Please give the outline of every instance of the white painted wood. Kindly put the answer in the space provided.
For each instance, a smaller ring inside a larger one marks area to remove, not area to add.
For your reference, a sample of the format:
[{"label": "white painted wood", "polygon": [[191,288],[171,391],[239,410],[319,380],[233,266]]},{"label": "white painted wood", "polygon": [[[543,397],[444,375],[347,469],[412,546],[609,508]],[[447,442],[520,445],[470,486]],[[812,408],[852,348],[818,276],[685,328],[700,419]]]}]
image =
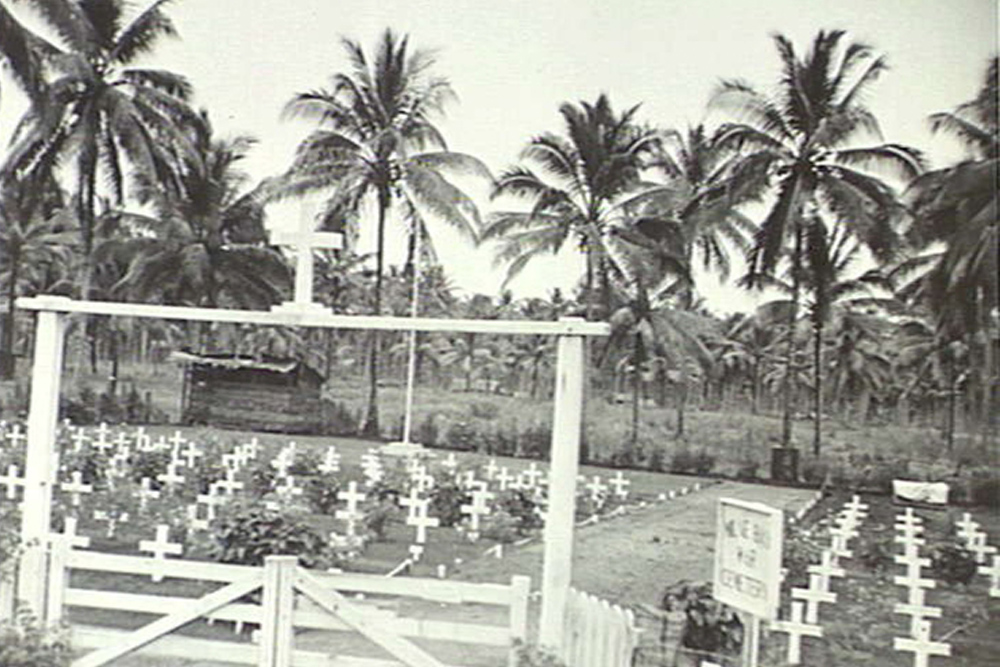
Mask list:
[{"label": "white painted wood", "polygon": [[167,560],[156,562],[147,557],[72,550],[67,558],[67,566],[76,569],[149,575],[160,570],[166,577],[221,582],[233,582],[252,576],[260,571],[258,567],[186,560]]},{"label": "white painted wood", "polygon": [[[527,642],[528,636],[528,606],[530,591],[530,577],[519,575],[512,577],[510,587],[509,616],[509,638],[511,642]],[[515,652],[512,648],[509,657],[509,667],[516,667],[517,657]]]},{"label": "white painted wood", "polygon": [[809,587],[805,589],[799,588],[791,588],[791,594],[793,599],[806,601],[806,609],[805,622],[811,624],[818,624],[818,607],[820,602],[826,602],[832,604],[836,602],[837,598],[836,594],[820,588],[821,580],[821,575],[817,574],[809,574],[810,583]]},{"label": "white painted wood", "polygon": [[400,636],[387,631],[376,623],[372,623],[352,604],[342,594],[326,589],[308,573],[298,568],[296,588],[330,613],[336,615],[349,624],[366,637],[397,658],[408,667],[445,667],[442,663],[409,641]]},{"label": "white painted wood", "polygon": [[[582,413],[584,372],[583,338],[579,336],[565,336],[558,340],[550,471],[549,501],[544,531],[545,547],[543,561],[542,604],[539,634],[539,643],[558,653],[562,644],[566,601],[571,582],[575,503]],[[563,318],[559,322],[566,325],[584,324],[577,318]]]},{"label": "white painted wood", "polygon": [[214,592],[191,602],[184,610],[167,615],[131,633],[119,643],[90,653],[74,661],[70,667],[100,667],[122,656],[132,652],[187,623],[227,604],[232,600],[243,596],[261,586],[261,575],[257,572],[253,577],[229,584]]},{"label": "white painted wood", "polygon": [[812,564],[807,567],[808,574],[816,574],[820,576],[819,584],[820,590],[829,591],[831,577],[844,577],[845,573],[844,569],[839,567],[835,564],[835,558],[833,554],[830,550],[823,550],[821,557],[821,561],[819,565]]},{"label": "white painted wood", "polygon": [[990,597],[1000,597],[1000,556],[994,555],[990,566],[980,565],[977,570],[979,574],[989,577],[990,581],[990,586],[989,593]]},{"label": "white painted wood", "polygon": [[96,301],[77,301],[62,297],[41,296],[18,298],[17,308],[43,312],[101,314],[105,315],[176,320],[230,322],[279,326],[303,326],[327,328],[481,333],[487,334],[571,336],[608,336],[611,326],[602,322],[587,322],[579,318],[563,318],[557,322],[547,321],[530,321],[420,318],[355,315],[337,315],[330,313],[300,313],[202,308]]},{"label": "white painted wood", "polygon": [[61,373],[66,325],[66,315],[56,312],[40,312],[37,317],[28,423],[26,465],[20,534],[23,551],[20,560],[18,583],[18,598],[42,619],[45,601],[46,545],[51,519],[52,486],[58,465],[56,442],[56,431]]},{"label": "white painted wood", "polygon": [[343,247],[343,234],[336,232],[318,232],[314,230],[315,218],[302,214],[300,218],[298,228],[293,231],[276,230],[271,233],[272,244],[291,246],[296,258],[294,288],[294,305],[299,306],[315,306],[313,299],[314,262],[313,251],[317,249],[339,249]]},{"label": "white painted wood", "polygon": [[914,653],[914,667],[928,667],[930,656],[951,656],[950,644],[932,641],[930,637],[931,623],[925,620],[918,623],[918,631],[914,638],[905,638],[895,637],[893,646],[896,651],[908,651]]},{"label": "white painted wood", "polygon": [[787,663],[791,665],[797,665],[801,663],[801,640],[804,636],[817,638],[822,637],[822,628],[818,625],[806,623],[803,618],[804,606],[802,602],[793,601],[791,605],[791,616],[790,620],[771,622],[771,630],[788,634]]},{"label": "white painted wood", "polygon": [[[159,524],[156,528],[155,540],[143,540],[139,542],[139,551],[150,552],[157,563],[161,563],[165,561],[167,555],[181,555],[182,551],[182,545],[177,543],[169,543],[169,526],[164,524]],[[162,581],[164,576],[162,571],[154,571],[151,576],[154,582]]]},{"label": "white painted wood", "polygon": [[259,667],[290,667],[294,642],[293,619],[294,585],[296,580],[297,556],[266,556],[265,561],[263,579],[263,592],[259,649]]}]

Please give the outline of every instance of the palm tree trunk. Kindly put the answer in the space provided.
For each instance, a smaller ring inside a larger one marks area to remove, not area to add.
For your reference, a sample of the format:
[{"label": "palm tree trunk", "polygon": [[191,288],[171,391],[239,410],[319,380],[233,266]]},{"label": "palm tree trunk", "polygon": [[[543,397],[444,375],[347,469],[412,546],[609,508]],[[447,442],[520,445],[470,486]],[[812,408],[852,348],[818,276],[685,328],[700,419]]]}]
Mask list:
[{"label": "palm tree trunk", "polygon": [[638,441],[640,397],[640,368],[639,359],[641,340],[639,333],[635,334],[635,342],[633,350],[632,422],[632,430],[631,434],[628,459],[630,464],[634,462]]},{"label": "palm tree trunk", "polygon": [[814,342],[813,359],[814,381],[814,424],[813,453],[816,458],[820,455],[822,432],[822,410],[823,406],[822,385],[822,370],[821,363],[823,322],[819,321],[814,324]]},{"label": "palm tree trunk", "polygon": [[14,355],[15,317],[15,303],[17,295],[17,284],[19,277],[20,259],[16,253],[12,253],[10,258],[11,262],[9,280],[7,287],[7,307],[0,330],[0,379],[10,379],[14,377],[16,363]]},{"label": "palm tree trunk", "polygon": [[787,323],[787,331],[788,339],[786,347],[785,371],[782,383],[783,414],[782,419],[782,447],[790,447],[792,443],[792,425],[793,391],[792,372],[795,348],[795,329],[800,292],[800,275],[799,265],[802,249],[802,231],[800,226],[796,223],[792,273],[792,298]]},{"label": "palm tree trunk", "polygon": [[751,411],[753,415],[759,414],[760,404],[760,360],[759,356],[755,356],[752,368],[751,403]]},{"label": "palm tree trunk", "polygon": [[[379,340],[378,330],[372,329],[369,335],[368,375],[369,381],[367,410],[362,429],[362,434],[369,437],[378,437],[380,433],[378,402],[378,374]],[[379,188],[378,199],[378,219],[377,223],[376,278],[374,301],[374,315],[381,315],[381,303],[383,280],[385,229],[386,217],[391,197],[387,186]]]},{"label": "palm tree trunk", "polygon": [[677,420],[675,438],[683,438],[685,435],[685,411],[688,394],[688,387],[686,375],[682,368],[680,378],[677,405]]}]

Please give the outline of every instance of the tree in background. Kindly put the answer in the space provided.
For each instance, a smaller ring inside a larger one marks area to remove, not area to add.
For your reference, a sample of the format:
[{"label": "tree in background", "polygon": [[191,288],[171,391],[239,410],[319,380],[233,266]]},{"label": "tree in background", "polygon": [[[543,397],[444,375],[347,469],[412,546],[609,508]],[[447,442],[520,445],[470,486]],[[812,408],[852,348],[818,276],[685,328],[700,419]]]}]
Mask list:
[{"label": "tree in background", "polygon": [[[852,148],[854,141],[865,135],[881,136],[877,120],[863,102],[864,94],[887,67],[883,57],[875,57],[870,46],[854,42],[841,47],[844,31],[820,31],[802,58],[784,35],[773,36],[783,68],[779,91],[769,97],[743,81],[725,80],[713,98],[713,107],[732,111],[741,119],[721,125],[718,137],[720,146],[742,152],[732,171],[736,178],[751,178],[754,173],[766,175],[765,186],[759,194],[768,196],[768,208],[747,257],[749,268],[742,284],[754,289],[761,287],[787,253],[791,266],[793,308],[789,309],[788,330],[793,331],[798,308],[806,226],[816,213],[828,213],[845,224],[880,261],[888,259],[899,240],[894,224],[902,210],[895,193],[887,183],[870,173],[871,168],[888,170],[907,179],[915,177],[924,165],[919,151],[899,144],[881,143],[871,147]],[[785,369],[782,445],[790,446],[792,433],[792,374]],[[790,365],[794,351],[794,337],[789,337],[786,360]]]},{"label": "tree in background", "polygon": [[[383,33],[371,58],[355,40],[343,39],[343,45],[350,59],[352,72],[334,74],[331,89],[296,94],[287,107],[288,114],[318,121],[319,128],[300,143],[296,158],[286,177],[285,195],[332,191],[322,213],[326,228],[341,229],[344,222],[356,221],[365,202],[373,198],[377,213],[374,312],[381,313],[382,288],[387,217],[394,201],[403,201],[408,212],[423,212],[456,228],[470,239],[477,239],[479,212],[471,199],[445,175],[452,173],[491,177],[483,164],[472,156],[447,150],[446,141],[432,119],[454,95],[449,83],[428,73],[435,61],[429,52],[410,49],[409,40],[388,29]],[[378,336],[372,332],[368,357],[369,393],[363,432],[369,435],[378,435]]]}]

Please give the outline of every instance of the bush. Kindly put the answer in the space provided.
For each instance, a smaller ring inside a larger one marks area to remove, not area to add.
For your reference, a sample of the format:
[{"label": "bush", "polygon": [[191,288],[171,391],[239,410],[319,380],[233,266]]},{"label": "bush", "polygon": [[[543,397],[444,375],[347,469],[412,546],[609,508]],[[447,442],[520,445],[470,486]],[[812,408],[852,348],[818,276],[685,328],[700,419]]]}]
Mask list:
[{"label": "bush", "polygon": [[312,509],[319,514],[334,515],[339,500],[337,494],[341,488],[340,482],[333,475],[317,475],[308,479],[305,488],[305,495]]},{"label": "bush", "polygon": [[450,527],[460,522],[464,516],[461,511],[461,506],[471,503],[471,495],[453,482],[445,482],[439,484],[432,490],[429,509],[431,514],[440,519],[440,525],[444,527]]},{"label": "bush", "polygon": [[386,538],[386,532],[390,521],[394,518],[397,513],[397,509],[395,503],[388,499],[382,499],[374,506],[367,510],[364,514],[363,522],[366,530],[378,541],[384,541]]},{"label": "bush", "polygon": [[547,459],[550,451],[552,434],[550,425],[546,424],[534,424],[522,431],[519,438],[519,455],[525,457],[539,459]]},{"label": "bush", "polygon": [[532,645],[523,644],[518,640],[515,646],[516,656],[515,667],[566,667],[566,665],[557,657],[545,650]]},{"label": "bush", "polygon": [[322,430],[325,435],[346,436],[353,436],[358,435],[358,429],[361,418],[343,402],[324,399],[321,404],[322,412]]},{"label": "bush", "polygon": [[304,521],[300,515],[269,510],[261,507],[235,503],[227,508],[213,526],[213,533],[216,544],[215,559],[221,562],[250,565],[262,565],[267,555],[296,555],[305,567],[321,567],[331,565],[332,556],[323,537]]},{"label": "bush", "polygon": [[503,543],[511,543],[518,539],[522,534],[520,528],[521,522],[516,518],[504,510],[497,510],[482,519],[482,525],[481,534],[484,538]]},{"label": "bush", "polygon": [[162,450],[151,450],[149,451],[135,451],[131,457],[131,479],[136,482],[140,482],[144,478],[150,478],[152,488],[160,489],[160,482],[156,480],[159,475],[166,473],[171,459],[170,452]]},{"label": "bush", "polygon": [[439,430],[436,413],[428,413],[419,424],[417,428],[417,441],[426,446],[433,447],[438,444]]},{"label": "bush", "polygon": [[932,547],[930,555],[931,564],[930,569],[933,576],[949,584],[961,584],[966,585],[970,583],[977,573],[977,565],[973,554],[967,550],[959,546],[951,544],[940,544]]},{"label": "bush", "polygon": [[482,401],[474,401],[469,406],[471,416],[475,418],[490,421],[497,419],[501,413],[500,407],[492,402]]},{"label": "bush", "polygon": [[476,451],[479,439],[479,434],[476,427],[473,423],[464,421],[456,421],[449,426],[446,432],[444,446],[450,449],[461,451]]},{"label": "bush", "polygon": [[494,511],[502,511],[515,519],[517,523],[517,529],[522,535],[542,525],[542,521],[537,512],[537,503],[522,490],[508,490],[499,494]]},{"label": "bush", "polygon": [[37,619],[25,610],[19,610],[12,621],[0,622],[0,667],[63,667],[69,665],[73,656],[69,640],[68,628],[61,626],[47,627],[39,623]]},{"label": "bush", "polygon": [[704,475],[709,473],[714,469],[716,462],[716,458],[705,449],[695,452],[685,448],[676,452],[671,459],[670,468],[670,472],[683,474],[684,473],[692,473],[700,475]]}]

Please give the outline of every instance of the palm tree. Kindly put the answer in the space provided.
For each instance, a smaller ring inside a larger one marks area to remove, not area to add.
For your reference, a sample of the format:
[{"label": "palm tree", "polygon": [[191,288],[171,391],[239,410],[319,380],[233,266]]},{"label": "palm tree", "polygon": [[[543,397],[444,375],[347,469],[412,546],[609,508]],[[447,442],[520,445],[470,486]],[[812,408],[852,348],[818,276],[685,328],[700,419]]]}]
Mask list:
[{"label": "palm tree", "polygon": [[616,115],[607,96],[602,93],[594,103],[563,104],[558,108],[566,127],[566,137],[549,132],[533,138],[521,152],[521,159],[540,168],[538,172],[530,166],[511,167],[497,178],[492,198],[508,195],[525,200],[531,207],[529,211],[505,211],[492,214],[482,239],[500,239],[496,260],[500,264],[508,264],[507,281],[514,279],[535,257],[557,253],[570,241],[575,242],[585,261],[584,294],[588,315],[592,319],[599,314],[594,297],[594,281],[598,281],[601,292],[600,304],[605,314],[610,313],[611,279],[614,269],[612,230],[622,226],[630,208],[640,202],[634,196],[650,188],[639,180],[641,169],[650,161],[660,140],[660,133],[635,123],[638,105]]},{"label": "palm tree", "polygon": [[[913,182],[908,192],[916,220],[909,235],[916,248],[933,251],[916,260],[929,267],[916,284],[916,297],[925,299],[935,316],[942,336],[953,339],[966,338],[971,354],[978,358],[972,365],[975,379],[969,387],[978,387],[980,420],[986,426],[993,411],[996,376],[995,333],[991,314],[998,303],[998,227],[997,184],[1000,153],[1000,126],[998,122],[998,60],[995,56],[988,65],[984,81],[976,98],[957,107],[954,111],[934,114],[930,118],[933,131],[951,134],[964,142],[969,157],[954,166],[929,172]],[[944,250],[936,251],[934,246],[944,243]]]},{"label": "palm tree", "polygon": [[[343,44],[351,63],[351,72],[334,74],[331,89],[296,94],[287,107],[288,114],[317,120],[321,126],[301,143],[295,160],[287,176],[285,195],[321,191],[331,192],[323,214],[326,225],[355,221],[366,200],[374,199],[377,213],[376,263],[374,309],[377,314],[381,311],[385,240],[387,217],[394,201],[402,201],[407,213],[420,213],[421,227],[425,213],[454,227],[471,239],[476,239],[479,225],[478,209],[470,198],[444,175],[449,173],[472,174],[490,179],[489,172],[479,160],[465,154],[448,151],[443,136],[432,120],[454,95],[448,81],[428,75],[435,61],[430,52],[410,49],[409,40],[387,29],[383,34],[371,59],[357,42],[344,38]],[[378,435],[378,335],[372,332],[368,362],[369,396],[363,431],[369,435]]]},{"label": "palm tree", "polygon": [[777,312],[775,308],[768,304],[762,304],[754,313],[736,315],[724,330],[719,362],[724,366],[734,366],[745,369],[750,384],[751,404],[751,414],[758,414],[763,387],[763,379],[769,365],[774,361],[779,340],[776,328],[776,319],[787,320],[786,314]]},{"label": "palm tree", "polygon": [[0,288],[0,292],[6,299],[6,307],[0,326],[0,378],[9,379],[14,376],[15,368],[14,348],[15,326],[15,303],[18,296],[38,291],[52,291],[59,267],[67,267],[71,259],[73,242],[77,236],[70,217],[63,212],[44,217],[42,209],[26,212],[18,207],[12,197],[0,198]]},{"label": "palm tree", "polygon": [[11,75],[14,81],[27,95],[33,103],[41,98],[45,88],[46,58],[53,55],[57,50],[30,30],[0,1],[0,63]]},{"label": "palm tree", "polygon": [[[845,224],[881,261],[889,257],[898,242],[893,224],[901,208],[891,187],[869,171],[871,167],[889,170],[908,179],[918,175],[924,163],[918,150],[889,142],[862,148],[850,147],[862,134],[881,136],[877,120],[863,102],[864,94],[887,67],[884,57],[875,57],[870,46],[853,42],[840,49],[844,31],[818,31],[808,52],[800,58],[789,39],[779,34],[773,37],[783,67],[779,92],[770,98],[743,81],[725,80],[713,98],[713,107],[733,110],[743,119],[721,125],[718,136],[720,147],[741,150],[742,156],[733,166],[733,173],[738,180],[762,174],[770,202],[748,256],[749,269],[743,283],[750,288],[760,288],[785,253],[789,243],[793,293],[787,328],[792,331],[797,313],[800,267],[803,259],[805,227],[815,212],[828,213]],[[791,444],[791,372],[785,372],[782,445]],[[790,364],[793,351],[791,337],[786,357]]]},{"label": "palm tree", "polygon": [[[31,42],[44,45],[46,56],[57,73],[22,121],[21,140],[14,149],[7,167],[16,175],[38,170],[47,172],[56,167],[61,157],[68,153],[75,155],[77,173],[76,206],[83,256],[88,259],[94,246],[95,209],[99,182],[106,182],[117,205],[124,202],[126,168],[123,157],[144,174],[154,175],[163,188],[172,185],[173,166],[183,143],[176,131],[179,122],[192,116],[186,103],[192,90],[186,78],[168,71],[131,66],[150,53],[161,38],[177,35],[173,23],[163,10],[167,0],[157,0],[129,21],[125,21],[126,0],[74,2],[36,0],[33,5],[58,36],[62,46],[53,45],[34,35]],[[89,290],[88,261],[84,274],[84,291]]]},{"label": "palm tree", "polygon": [[262,189],[268,188],[266,183],[252,189],[245,188],[249,177],[238,168],[255,141],[245,135],[223,140],[214,138],[208,115],[204,113],[185,128],[190,148],[179,171],[177,196],[161,189],[154,175],[139,174],[138,200],[154,209],[153,216],[119,213],[116,220],[122,227],[142,232],[127,238],[111,237],[97,254],[99,259],[121,248],[132,258],[127,274],[119,281],[118,289],[136,299],[213,308],[223,306],[246,308],[262,308],[278,302],[289,285],[289,270],[282,256],[266,244]]}]

